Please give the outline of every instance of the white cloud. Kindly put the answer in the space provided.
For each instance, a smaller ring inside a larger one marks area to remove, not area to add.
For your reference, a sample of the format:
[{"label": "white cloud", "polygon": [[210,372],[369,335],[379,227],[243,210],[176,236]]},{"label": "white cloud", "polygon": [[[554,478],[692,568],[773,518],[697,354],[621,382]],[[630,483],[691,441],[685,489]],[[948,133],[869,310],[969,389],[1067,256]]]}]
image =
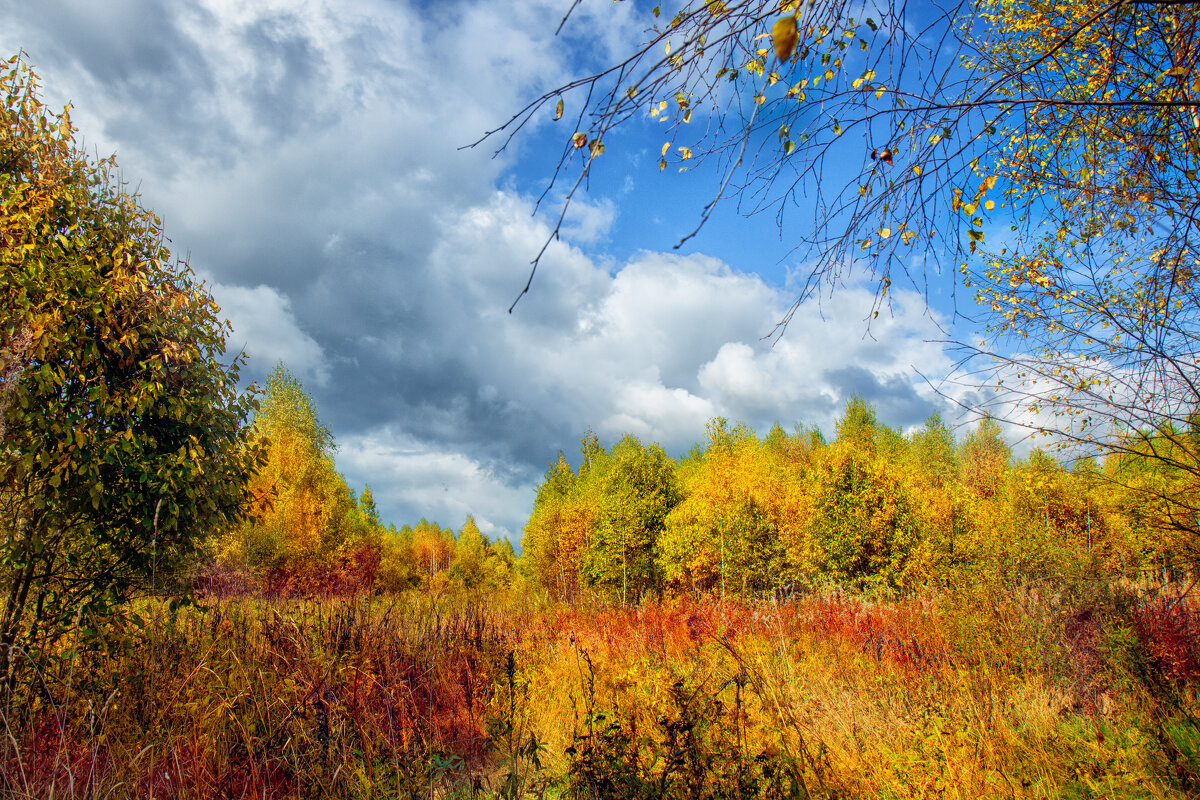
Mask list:
[{"label": "white cloud", "polygon": [[324,350],[314,339],[303,331],[295,318],[288,299],[272,288],[262,285],[252,288],[224,285],[217,283],[209,287],[233,329],[227,337],[226,346],[228,352],[245,352],[250,359],[261,365],[273,365],[283,361],[296,376],[319,386],[327,385],[330,373]]},{"label": "white cloud", "polygon": [[338,462],[356,489],[369,482],[377,504],[382,507],[418,509],[424,518],[458,529],[470,514],[485,534],[507,538],[516,545],[520,545],[520,529],[531,508],[535,486],[530,482],[513,482],[469,454],[443,449],[419,440],[391,426],[384,426],[368,433],[343,438],[339,447]]},{"label": "white cloud", "polygon": [[[573,206],[564,241],[550,244],[529,295],[507,314],[549,232],[545,215],[534,219],[532,200],[505,186],[522,153],[517,143],[498,160],[490,148],[457,149],[562,78],[568,69],[607,60],[643,30],[633,4],[582,4],[560,40],[553,33],[565,8],[560,1],[425,3],[377,0],[112,0],[98,17],[93,0],[46,0],[14,6],[0,46],[29,50],[54,98],[75,99],[77,123],[102,153],[118,150],[122,168],[213,288],[235,328],[230,347],[246,347],[259,377],[281,360],[305,380],[342,445],[337,460],[353,486],[369,481],[386,518],[400,524],[423,515],[457,527],[472,512],[482,528],[516,538],[532,504],[532,486],[559,448],[571,453],[588,427],[611,441],[626,431],[679,451],[699,439],[713,414],[764,426],[801,420],[829,429],[849,393],[859,391],[880,406],[880,418],[893,425],[918,422],[935,401],[914,387],[913,366],[937,375],[948,366],[918,295],[896,293],[894,318],[882,316],[863,337],[872,295],[852,287],[798,313],[782,342],[763,341],[793,298],[749,271],[752,255],[735,265],[702,255],[644,252],[619,260],[606,252],[619,210],[608,197],[585,196]],[[551,125],[549,109],[531,122],[534,134]]]}]

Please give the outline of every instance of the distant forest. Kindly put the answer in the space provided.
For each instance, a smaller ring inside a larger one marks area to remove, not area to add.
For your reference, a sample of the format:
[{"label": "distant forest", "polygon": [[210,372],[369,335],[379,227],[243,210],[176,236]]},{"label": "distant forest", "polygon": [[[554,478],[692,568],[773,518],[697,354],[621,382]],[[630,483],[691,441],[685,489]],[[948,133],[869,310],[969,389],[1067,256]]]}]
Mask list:
[{"label": "distant forest", "polygon": [[333,466],[334,441],[299,381],[281,365],[271,376],[253,427],[265,452],[265,465],[250,482],[255,511],[242,525],[213,537],[204,580],[209,590],[263,579],[273,591],[340,591],[366,580],[385,590],[444,587],[501,589],[516,585],[566,600],[587,599],[626,603],[678,595],[765,598],[834,587],[890,595],[936,590],[977,581],[1125,575],[1172,569],[1186,551],[1189,532],[1160,497],[1179,477],[1136,452],[1063,464],[1036,448],[1023,460],[1014,458],[997,422],[986,418],[959,441],[937,414],[909,435],[884,425],[861,397],[850,398],[830,440],[814,427],[787,432],[778,424],[761,437],[748,427],[719,418],[710,421],[705,437],[676,462],[658,445],[627,434],[606,450],[594,433],[584,436],[577,470],[561,453],[539,485],[518,558],[507,539],[489,540],[469,517],[458,531],[422,519],[414,525],[383,525],[368,485],[357,497]]}]

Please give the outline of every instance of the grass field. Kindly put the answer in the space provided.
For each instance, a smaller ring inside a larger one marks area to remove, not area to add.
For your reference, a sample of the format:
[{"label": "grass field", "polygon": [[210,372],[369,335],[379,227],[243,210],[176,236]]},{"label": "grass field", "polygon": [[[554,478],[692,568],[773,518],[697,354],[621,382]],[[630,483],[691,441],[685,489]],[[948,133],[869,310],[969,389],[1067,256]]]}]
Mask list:
[{"label": "grass field", "polygon": [[99,631],[82,631],[65,649],[36,657],[35,692],[6,698],[0,752],[4,795],[17,798],[548,797],[641,798],[793,797],[968,798],[997,797],[1186,797],[1200,790],[1200,727],[1195,716],[1200,647],[1195,610],[1188,602],[1103,590],[1050,592],[1030,586],[1018,592],[879,602],[832,594],[756,604],[699,599],[623,608],[554,605],[528,598],[424,594],[322,599],[212,599],[203,609],[146,603]]}]

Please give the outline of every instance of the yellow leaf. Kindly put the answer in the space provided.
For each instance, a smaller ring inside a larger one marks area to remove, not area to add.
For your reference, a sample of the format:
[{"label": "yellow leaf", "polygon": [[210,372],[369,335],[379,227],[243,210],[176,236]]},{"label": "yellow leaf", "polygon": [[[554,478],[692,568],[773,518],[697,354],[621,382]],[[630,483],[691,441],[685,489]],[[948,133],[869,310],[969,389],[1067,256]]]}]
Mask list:
[{"label": "yellow leaf", "polygon": [[682,146],[678,148],[678,151],[682,160],[689,160],[692,156],[692,152],[690,148]]},{"label": "yellow leaf", "polygon": [[561,98],[557,101],[554,119],[557,121],[563,116],[564,108],[564,102]]},{"label": "yellow leaf", "polygon": [[670,142],[665,142],[660,153],[664,158],[671,144]]},{"label": "yellow leaf", "polygon": [[577,132],[573,134],[572,141],[575,148],[579,149],[587,145],[588,141],[587,133]]},{"label": "yellow leaf", "polygon": [[781,62],[790,59],[795,50],[799,37],[795,15],[778,19],[773,25],[771,35],[777,57]]},{"label": "yellow leaf", "polygon": [[890,237],[891,233],[891,229],[886,227],[879,230],[879,234],[881,238],[886,239]]}]

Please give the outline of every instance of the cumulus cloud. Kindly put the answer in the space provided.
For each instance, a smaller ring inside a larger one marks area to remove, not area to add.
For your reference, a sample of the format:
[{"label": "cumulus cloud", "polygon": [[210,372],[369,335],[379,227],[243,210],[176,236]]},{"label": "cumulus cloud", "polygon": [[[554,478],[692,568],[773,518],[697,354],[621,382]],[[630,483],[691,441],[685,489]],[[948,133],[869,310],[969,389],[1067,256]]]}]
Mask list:
[{"label": "cumulus cloud", "polygon": [[359,475],[367,475],[377,504],[382,507],[420,509],[424,518],[458,529],[471,514],[483,533],[519,541],[520,524],[528,514],[534,486],[531,482],[513,482],[507,471],[486,464],[467,453],[450,450],[419,440],[390,426],[385,426],[369,433],[344,437],[339,446],[338,460],[342,468]]},{"label": "cumulus cloud", "polygon": [[[744,263],[728,263],[706,255],[608,250],[620,211],[611,197],[585,195],[568,218],[563,240],[550,244],[530,294],[507,314],[550,230],[511,176],[535,184],[546,167],[546,153],[525,153],[519,141],[494,160],[490,149],[459,149],[567,74],[604,61],[642,31],[631,4],[582,4],[572,29],[601,35],[587,44],[553,35],[564,9],[561,1],[423,3],[401,0],[110,0],[47,0],[14,5],[0,39],[5,50],[28,50],[54,102],[74,101],[76,123],[100,153],[117,152],[125,176],[165,220],[169,235],[209,282],[235,329],[229,343],[250,353],[250,378],[262,378],[280,359],[303,378],[341,444],[337,462],[353,486],[370,483],[385,517],[400,524],[423,516],[457,527],[472,512],[484,530],[516,538],[531,506],[534,486],[558,450],[572,451],[589,427],[609,442],[627,431],[678,452],[699,439],[710,416],[721,415],[764,429],[774,421],[831,425],[851,392],[863,393],[889,425],[916,425],[937,404],[911,371],[940,374],[948,365],[920,296],[901,292],[864,336],[872,295],[853,286],[799,312],[781,342],[764,340],[793,297],[755,274],[750,246]],[[562,137],[547,115],[530,124]]]},{"label": "cumulus cloud", "polygon": [[245,353],[249,360],[259,365],[283,363],[298,377],[319,387],[328,383],[330,373],[324,350],[315,340],[301,329],[292,311],[290,301],[276,290],[262,284],[252,288],[215,284],[209,287],[222,310],[223,316],[230,322],[232,330],[226,338],[227,351]]}]

